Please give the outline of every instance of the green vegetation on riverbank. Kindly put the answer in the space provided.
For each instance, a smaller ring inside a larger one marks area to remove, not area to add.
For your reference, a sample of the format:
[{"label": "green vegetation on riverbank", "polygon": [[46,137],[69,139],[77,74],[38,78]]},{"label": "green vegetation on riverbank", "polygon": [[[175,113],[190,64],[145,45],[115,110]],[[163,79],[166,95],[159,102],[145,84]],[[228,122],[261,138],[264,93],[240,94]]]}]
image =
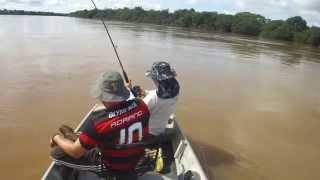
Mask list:
[{"label": "green vegetation on riverbank", "polygon": [[47,12],[36,12],[32,11],[16,10],[11,10],[3,9],[1,10],[0,8],[0,15],[33,15],[50,16],[65,16],[66,14],[59,13]]},{"label": "green vegetation on riverbank", "polygon": [[270,20],[260,15],[247,12],[238,13],[234,15],[220,14],[216,12],[197,12],[193,9],[188,10],[186,9],[176,11],[172,13],[167,10],[155,11],[157,10],[145,10],[140,7],[137,7],[133,9],[126,8],[118,9],[91,10],[83,10],[70,13],[70,16],[86,18],[102,18],[108,20],[115,20],[132,22],[156,24],[161,25],[174,26],[204,30],[231,33],[235,33],[244,35],[255,36],[272,39],[297,42],[316,46],[320,46],[320,28],[315,26],[311,27],[307,27],[307,22],[299,16],[289,18],[286,20]]}]

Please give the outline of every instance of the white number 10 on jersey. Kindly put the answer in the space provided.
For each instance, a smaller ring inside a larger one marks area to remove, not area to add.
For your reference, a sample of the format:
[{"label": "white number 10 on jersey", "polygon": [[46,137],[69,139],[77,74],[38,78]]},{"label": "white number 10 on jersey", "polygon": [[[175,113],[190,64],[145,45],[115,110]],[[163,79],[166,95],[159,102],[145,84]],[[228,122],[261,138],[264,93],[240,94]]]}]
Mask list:
[{"label": "white number 10 on jersey", "polygon": [[[142,134],[143,132],[142,128],[142,124],[141,122],[137,122],[133,124],[126,128],[121,129],[120,132],[120,137],[119,144],[131,144],[133,140],[133,133],[136,131],[138,131],[139,139],[139,141],[141,141],[143,136]],[[128,132],[127,142],[125,142],[126,138],[126,130],[127,128]]]}]

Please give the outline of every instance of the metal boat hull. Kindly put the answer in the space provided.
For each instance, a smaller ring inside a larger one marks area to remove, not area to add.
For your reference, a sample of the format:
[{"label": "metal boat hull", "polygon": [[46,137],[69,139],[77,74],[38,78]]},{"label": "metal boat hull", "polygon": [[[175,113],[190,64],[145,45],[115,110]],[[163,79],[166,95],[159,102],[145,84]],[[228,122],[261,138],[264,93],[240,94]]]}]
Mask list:
[{"label": "metal boat hull", "polygon": [[[167,126],[167,130],[173,135],[170,141],[170,145],[173,153],[172,154],[174,160],[170,166],[170,171],[167,173],[161,174],[154,172],[148,172],[139,178],[139,180],[181,180],[191,178],[187,176],[192,172],[192,179],[199,180],[206,180],[208,179],[195,153],[192,148],[190,143],[184,135],[178,125],[177,121],[173,120]],[[53,161],[47,170],[43,175],[42,180],[62,180],[58,167]],[[95,113],[104,109],[104,106],[95,105],[87,115],[83,119],[79,125],[76,129],[77,132],[80,132],[86,125],[87,120],[91,118],[88,118]],[[80,171],[76,179],[81,180],[97,180],[104,179],[91,172],[84,171]],[[70,180],[75,179],[74,177],[69,177]]]}]

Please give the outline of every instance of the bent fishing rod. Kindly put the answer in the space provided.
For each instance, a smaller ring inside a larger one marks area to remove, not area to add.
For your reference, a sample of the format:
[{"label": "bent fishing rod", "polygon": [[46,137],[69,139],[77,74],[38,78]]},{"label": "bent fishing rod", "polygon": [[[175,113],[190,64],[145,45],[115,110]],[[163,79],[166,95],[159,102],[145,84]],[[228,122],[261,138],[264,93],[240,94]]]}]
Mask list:
[{"label": "bent fishing rod", "polygon": [[[126,82],[127,83],[129,83],[129,79],[125,70],[124,69],[123,65],[120,59],[118,52],[116,48],[113,40],[110,34],[106,24],[105,23],[102,17],[100,19],[102,23],[103,24],[108,36],[113,48],[115,53],[120,66],[122,70],[123,75]],[[94,1],[95,0],[91,0],[91,1],[94,6],[95,10],[99,11],[98,10],[98,9]]]}]

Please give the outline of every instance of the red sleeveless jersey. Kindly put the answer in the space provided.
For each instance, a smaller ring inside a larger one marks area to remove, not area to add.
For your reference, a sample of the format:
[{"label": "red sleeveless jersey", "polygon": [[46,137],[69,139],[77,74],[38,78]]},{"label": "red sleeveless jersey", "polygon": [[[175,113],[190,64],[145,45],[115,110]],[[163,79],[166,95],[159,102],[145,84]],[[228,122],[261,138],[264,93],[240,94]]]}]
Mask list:
[{"label": "red sleeveless jersey", "polygon": [[110,144],[127,144],[142,141],[149,135],[149,120],[150,114],[147,106],[141,99],[133,99],[125,102],[116,108],[103,111],[96,114],[89,121],[80,135],[79,139],[82,146],[88,150],[95,147],[99,147],[104,156],[104,162],[108,168],[112,170],[125,171],[133,170],[133,169],[140,158],[144,153],[144,147],[135,147],[123,149],[117,149],[110,147]]}]

